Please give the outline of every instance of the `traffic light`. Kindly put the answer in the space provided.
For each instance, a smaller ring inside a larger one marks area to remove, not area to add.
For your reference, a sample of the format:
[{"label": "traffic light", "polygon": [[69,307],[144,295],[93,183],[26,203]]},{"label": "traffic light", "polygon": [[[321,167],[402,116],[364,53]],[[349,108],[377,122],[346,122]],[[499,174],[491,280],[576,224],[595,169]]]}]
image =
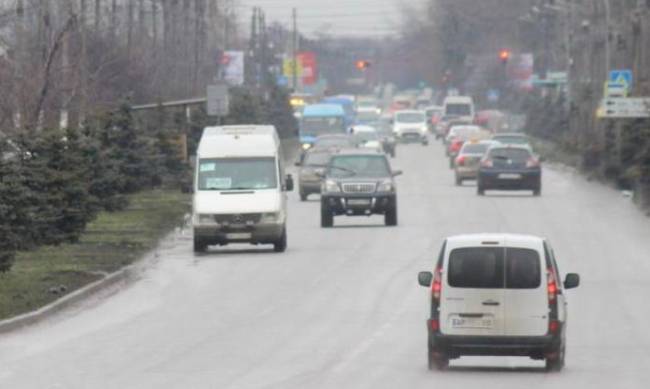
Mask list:
[{"label": "traffic light", "polygon": [[365,70],[371,67],[371,65],[370,61],[364,60],[358,60],[356,63],[356,65],[357,69],[361,70]]},{"label": "traffic light", "polygon": [[499,53],[499,60],[504,64],[505,64],[509,61],[511,54],[511,52],[510,51],[506,49],[502,49]]}]

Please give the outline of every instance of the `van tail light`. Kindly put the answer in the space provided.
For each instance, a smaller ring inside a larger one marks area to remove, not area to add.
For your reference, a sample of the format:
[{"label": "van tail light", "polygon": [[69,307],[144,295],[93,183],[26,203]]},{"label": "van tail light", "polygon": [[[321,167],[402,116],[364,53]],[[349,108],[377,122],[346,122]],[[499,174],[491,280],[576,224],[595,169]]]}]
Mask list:
[{"label": "van tail light", "polygon": [[493,167],[493,161],[490,159],[486,159],[482,161],[481,162],[481,166],[484,167],[489,168]]},{"label": "van tail light", "polygon": [[456,160],[456,165],[459,166],[463,166],[465,162],[465,156],[460,155]]},{"label": "van tail light", "polygon": [[555,274],[553,270],[549,268],[548,273],[548,282],[547,286],[548,296],[549,305],[553,304],[556,302],[558,289],[557,284],[555,278]]},{"label": "van tail light", "polygon": [[529,168],[539,167],[540,165],[539,160],[533,157],[532,157],[528,159],[526,163],[526,167]]},{"label": "van tail light", "polygon": [[433,332],[437,332],[438,331],[440,327],[439,322],[437,319],[429,319],[428,321],[428,325],[429,329]]},{"label": "van tail light", "polygon": [[434,278],[432,284],[432,295],[433,299],[439,302],[440,300],[442,285],[442,271],[440,267],[437,267],[434,273]]}]

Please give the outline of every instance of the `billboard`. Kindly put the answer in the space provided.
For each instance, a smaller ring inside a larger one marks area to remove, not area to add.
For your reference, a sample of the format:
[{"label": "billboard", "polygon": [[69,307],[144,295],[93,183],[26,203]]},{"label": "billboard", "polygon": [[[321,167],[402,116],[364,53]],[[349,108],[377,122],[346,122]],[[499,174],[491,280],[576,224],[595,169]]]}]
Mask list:
[{"label": "billboard", "polygon": [[223,78],[228,85],[237,86],[244,84],[244,51],[224,51],[221,60]]},{"label": "billboard", "polygon": [[318,78],[318,74],[316,54],[310,51],[306,51],[298,53],[298,61],[300,65],[302,82],[303,85],[311,85],[315,84]]}]

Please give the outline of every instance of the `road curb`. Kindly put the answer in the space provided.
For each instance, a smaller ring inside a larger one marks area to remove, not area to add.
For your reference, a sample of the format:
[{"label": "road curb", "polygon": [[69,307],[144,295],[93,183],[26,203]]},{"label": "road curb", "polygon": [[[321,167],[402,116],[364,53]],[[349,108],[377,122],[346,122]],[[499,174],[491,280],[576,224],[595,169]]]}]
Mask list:
[{"label": "road curb", "polygon": [[135,268],[135,263],[115,272],[110,274],[99,280],[89,284],[45,306],[33,311],[8,319],[0,321],[0,334],[8,333],[17,329],[35,324],[42,321],[52,315],[61,311],[66,308],[75,304],[106,288],[126,280],[133,269]]}]

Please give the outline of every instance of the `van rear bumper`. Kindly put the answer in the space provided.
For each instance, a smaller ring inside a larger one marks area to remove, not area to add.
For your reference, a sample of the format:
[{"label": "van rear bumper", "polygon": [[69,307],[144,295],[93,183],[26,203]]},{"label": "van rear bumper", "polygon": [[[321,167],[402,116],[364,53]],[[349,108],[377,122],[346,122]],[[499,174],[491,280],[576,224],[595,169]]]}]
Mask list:
[{"label": "van rear bumper", "polygon": [[452,358],[457,358],[461,356],[527,356],[538,359],[544,358],[545,355],[554,353],[561,348],[562,342],[561,331],[556,335],[532,336],[521,337],[499,336],[470,336],[448,335],[437,333],[430,333],[429,336],[430,349],[436,352],[445,354]]},{"label": "van rear bumper", "polygon": [[244,228],[232,228],[221,226],[194,226],[194,237],[209,245],[225,245],[229,243],[242,243],[265,244],[277,243],[283,236],[285,229],[285,223],[270,223],[268,224],[257,224],[253,226],[248,226]]}]

